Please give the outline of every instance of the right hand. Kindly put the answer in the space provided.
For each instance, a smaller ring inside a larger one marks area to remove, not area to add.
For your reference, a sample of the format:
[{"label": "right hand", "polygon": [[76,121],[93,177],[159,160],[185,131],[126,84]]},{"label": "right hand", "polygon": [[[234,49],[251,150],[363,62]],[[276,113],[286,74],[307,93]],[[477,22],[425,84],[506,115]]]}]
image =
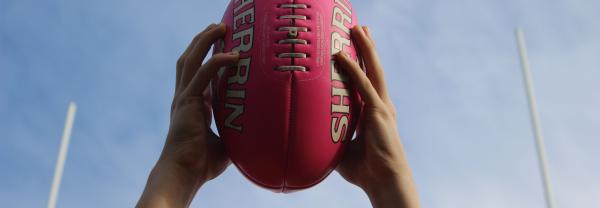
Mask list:
[{"label": "right hand", "polygon": [[363,55],[367,73],[364,73],[359,65],[343,53],[336,54],[335,58],[338,63],[349,75],[364,102],[364,109],[357,126],[357,138],[351,142],[342,160],[336,169],[347,181],[360,187],[367,193],[374,207],[398,207],[407,208],[419,207],[418,197],[410,169],[398,134],[395,109],[388,94],[384,78],[383,70],[372,39],[367,27],[355,26],[352,30],[352,36],[358,47],[359,53]]},{"label": "right hand", "polygon": [[210,130],[212,110],[208,88],[211,78],[215,76],[221,67],[236,64],[240,58],[238,52],[213,54],[207,62],[203,63],[213,43],[224,36],[226,32],[226,26],[222,24],[217,25],[213,24],[196,36],[177,62],[175,94],[173,100],[171,110],[171,121],[168,134],[160,157],[150,174],[144,191],[136,207],[188,207],[200,187],[206,182],[218,176],[228,167],[231,162],[225,151],[224,143]]}]

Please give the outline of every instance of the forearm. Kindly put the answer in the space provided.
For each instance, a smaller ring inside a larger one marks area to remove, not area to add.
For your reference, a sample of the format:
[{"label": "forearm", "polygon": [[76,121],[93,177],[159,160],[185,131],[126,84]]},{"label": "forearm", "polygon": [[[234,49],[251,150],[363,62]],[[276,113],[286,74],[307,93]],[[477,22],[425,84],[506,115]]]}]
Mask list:
[{"label": "forearm", "polygon": [[173,208],[188,207],[197,191],[203,183],[203,180],[199,180],[197,176],[196,177],[188,173],[184,170],[177,170],[183,168],[177,164],[165,162],[158,162],[151,172],[143,193],[136,207],[151,208]]}]

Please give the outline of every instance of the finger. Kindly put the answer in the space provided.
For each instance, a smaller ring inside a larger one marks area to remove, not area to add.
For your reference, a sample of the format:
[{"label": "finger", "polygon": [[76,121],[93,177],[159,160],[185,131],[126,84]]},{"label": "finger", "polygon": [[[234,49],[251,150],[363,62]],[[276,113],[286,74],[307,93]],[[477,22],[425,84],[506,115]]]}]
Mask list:
[{"label": "finger", "polygon": [[209,127],[212,123],[212,99],[211,90],[209,86],[208,85],[202,93],[203,100],[204,102],[203,109],[205,114],[204,114],[206,118],[206,122],[208,125]]},{"label": "finger", "polygon": [[231,163],[231,161],[226,151],[226,148],[224,142],[211,130],[212,137],[208,138],[209,140],[211,151],[209,151],[209,154],[213,154],[210,157],[214,159],[212,167],[218,168],[213,171],[213,173],[209,174],[215,177],[221,174]]},{"label": "finger", "polygon": [[216,26],[218,26],[215,24],[211,24],[202,31],[195,36],[177,61],[176,70],[176,92],[179,86],[184,65],[189,53],[193,47],[198,41],[199,37],[203,36],[202,35]]},{"label": "finger", "polygon": [[373,86],[377,91],[379,96],[384,100],[388,100],[387,88],[385,82],[384,74],[383,73],[383,69],[374,45],[372,41],[369,40],[369,38],[363,29],[363,27],[355,26],[352,30],[353,37],[357,44],[360,51],[363,56],[364,62],[367,70],[367,75],[371,81]]},{"label": "finger", "polygon": [[224,35],[226,31],[225,24],[219,24],[199,37],[197,42],[194,46],[190,51],[185,61],[182,74],[181,83],[181,87],[185,88],[189,83],[194,76],[204,60],[213,43]]},{"label": "finger", "polygon": [[381,101],[375,89],[366,75],[362,70],[358,64],[349,58],[345,52],[340,52],[335,55],[335,59],[341,66],[344,70],[348,72],[353,82],[356,86],[358,90],[360,95],[363,99],[366,105],[374,106],[378,105]]},{"label": "finger", "polygon": [[216,74],[221,67],[236,64],[239,60],[239,53],[235,52],[228,53],[222,53],[213,55],[207,62],[206,64],[202,65],[188,85],[183,92],[183,96],[201,96],[210,82],[210,81]]},{"label": "finger", "polygon": [[183,65],[190,52],[196,44],[200,38],[201,37],[208,31],[209,31],[218,25],[216,24],[212,24],[208,26],[204,29],[204,30],[194,36],[194,37],[190,43],[180,57],[180,58],[177,63],[178,68],[184,67],[183,66]]},{"label": "finger", "polygon": [[362,27],[364,31],[371,43],[375,47],[376,45],[373,38],[372,37],[371,33],[367,26],[364,26]]},{"label": "finger", "polygon": [[[226,148],[224,143],[222,139],[216,134],[211,129],[210,133],[212,134],[211,138],[210,136],[211,142],[215,151],[213,152],[217,153],[215,158],[220,158],[225,160],[229,160],[229,156],[226,153]],[[223,161],[226,162],[228,161]]]}]

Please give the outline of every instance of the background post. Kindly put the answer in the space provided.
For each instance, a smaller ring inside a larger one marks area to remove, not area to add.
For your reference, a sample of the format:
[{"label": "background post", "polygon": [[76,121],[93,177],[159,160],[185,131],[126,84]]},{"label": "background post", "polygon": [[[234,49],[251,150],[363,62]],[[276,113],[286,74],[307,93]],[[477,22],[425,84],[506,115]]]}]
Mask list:
[{"label": "background post", "polygon": [[523,30],[520,28],[516,28],[516,34],[517,42],[519,50],[520,57],[522,70],[527,94],[532,125],[534,131],[537,153],[541,175],[542,175],[546,203],[548,208],[554,208],[554,204],[551,186],[549,176],[548,167],[544,145],[543,135],[541,129],[540,121],[535,98],[531,73],[529,67],[527,52],[524,36]]},{"label": "background post", "polygon": [[56,165],[48,202],[48,208],[55,208],[62,176],[66,157],[70,140],[73,124],[75,118],[76,110],[76,105],[74,102],[70,102],[69,105],[66,119],[63,131],[58,157]]}]

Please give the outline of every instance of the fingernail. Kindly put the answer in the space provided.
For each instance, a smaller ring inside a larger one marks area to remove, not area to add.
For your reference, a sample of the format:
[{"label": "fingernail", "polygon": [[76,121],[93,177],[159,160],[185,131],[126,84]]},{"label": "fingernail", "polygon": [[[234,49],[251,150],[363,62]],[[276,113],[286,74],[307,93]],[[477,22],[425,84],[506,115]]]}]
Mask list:
[{"label": "fingernail", "polygon": [[367,26],[363,26],[363,30],[368,34],[370,34],[369,28]]},{"label": "fingernail", "polygon": [[215,28],[224,26],[226,24],[222,23],[219,23],[215,25]]},{"label": "fingernail", "polygon": [[207,32],[212,30],[212,29],[216,27],[216,25],[214,24],[212,24],[208,26],[203,30],[203,32]]},{"label": "fingernail", "polygon": [[233,52],[229,52],[228,55],[236,56],[239,55],[239,52],[235,51],[231,51]]},{"label": "fingernail", "polygon": [[342,57],[343,56],[347,57],[348,55],[346,52],[342,51],[341,51],[337,53],[336,52],[336,56]]}]

